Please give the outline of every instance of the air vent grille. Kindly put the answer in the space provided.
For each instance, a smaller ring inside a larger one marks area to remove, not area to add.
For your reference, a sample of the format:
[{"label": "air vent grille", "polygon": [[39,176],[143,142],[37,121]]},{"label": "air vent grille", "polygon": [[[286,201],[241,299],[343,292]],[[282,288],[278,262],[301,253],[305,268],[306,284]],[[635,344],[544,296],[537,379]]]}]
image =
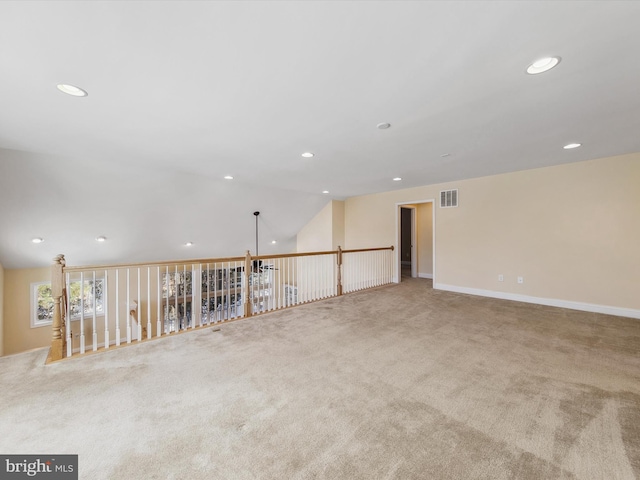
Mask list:
[{"label": "air vent grille", "polygon": [[458,207],[458,192],[457,188],[452,190],[442,191],[440,193],[440,207],[445,208]]}]

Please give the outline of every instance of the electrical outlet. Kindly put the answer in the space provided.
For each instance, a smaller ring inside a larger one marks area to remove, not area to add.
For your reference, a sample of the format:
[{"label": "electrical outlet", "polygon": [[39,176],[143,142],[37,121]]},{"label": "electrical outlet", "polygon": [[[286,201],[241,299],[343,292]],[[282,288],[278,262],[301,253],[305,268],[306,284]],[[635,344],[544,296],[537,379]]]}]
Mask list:
[{"label": "electrical outlet", "polygon": [[523,284],[524,282],[524,280],[522,276],[518,276],[520,277],[517,277],[517,283],[519,284]]},{"label": "electrical outlet", "polygon": [[500,274],[498,276],[498,281],[503,282],[504,280],[504,275]]}]

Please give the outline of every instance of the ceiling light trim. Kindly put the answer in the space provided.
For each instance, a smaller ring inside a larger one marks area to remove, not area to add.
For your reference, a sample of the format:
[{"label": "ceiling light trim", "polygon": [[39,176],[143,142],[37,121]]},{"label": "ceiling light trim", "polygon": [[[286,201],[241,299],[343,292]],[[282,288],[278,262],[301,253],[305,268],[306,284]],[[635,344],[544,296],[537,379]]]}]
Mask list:
[{"label": "ceiling light trim", "polygon": [[544,57],[537,60],[530,64],[526,69],[526,73],[530,75],[535,75],[546,72],[556,67],[561,61],[561,57],[557,56],[551,56],[549,57]]},{"label": "ceiling light trim", "polygon": [[60,91],[66,94],[77,97],[85,97],[89,94],[83,89],[74,85],[68,84],[58,84],[57,87]]}]

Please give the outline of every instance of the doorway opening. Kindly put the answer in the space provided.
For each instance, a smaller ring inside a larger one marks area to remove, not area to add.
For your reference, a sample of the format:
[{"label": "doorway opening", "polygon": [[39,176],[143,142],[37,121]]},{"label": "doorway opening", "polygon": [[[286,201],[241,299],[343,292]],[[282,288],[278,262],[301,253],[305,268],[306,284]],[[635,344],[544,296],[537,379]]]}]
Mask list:
[{"label": "doorway opening", "polygon": [[397,204],[397,226],[396,245],[398,253],[395,278],[397,283],[413,277],[435,279],[435,224],[434,199]]}]

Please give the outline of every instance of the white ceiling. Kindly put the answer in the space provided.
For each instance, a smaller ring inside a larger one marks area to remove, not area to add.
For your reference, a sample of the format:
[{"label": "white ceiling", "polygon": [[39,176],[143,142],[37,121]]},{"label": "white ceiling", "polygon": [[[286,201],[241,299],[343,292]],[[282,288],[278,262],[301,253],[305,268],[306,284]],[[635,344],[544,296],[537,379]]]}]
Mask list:
[{"label": "white ceiling", "polygon": [[[255,249],[254,210],[260,210],[260,254],[293,251],[297,232],[331,199],[640,151],[640,2],[469,2],[301,2],[44,2],[2,1],[0,11],[0,262],[7,268],[47,265],[56,253],[65,253],[70,265],[236,255]],[[557,68],[534,77],[524,73],[529,63],[549,54],[563,57]],[[86,99],[68,96],[55,89],[58,83],[74,84],[88,91]],[[561,147],[570,142],[583,142],[583,147],[569,151]],[[376,129],[379,122],[391,122],[390,130]],[[35,236],[46,238],[39,246],[29,242]],[[316,153],[311,160],[299,156],[307,150]],[[109,237],[103,245],[94,241],[97,235]]]}]

